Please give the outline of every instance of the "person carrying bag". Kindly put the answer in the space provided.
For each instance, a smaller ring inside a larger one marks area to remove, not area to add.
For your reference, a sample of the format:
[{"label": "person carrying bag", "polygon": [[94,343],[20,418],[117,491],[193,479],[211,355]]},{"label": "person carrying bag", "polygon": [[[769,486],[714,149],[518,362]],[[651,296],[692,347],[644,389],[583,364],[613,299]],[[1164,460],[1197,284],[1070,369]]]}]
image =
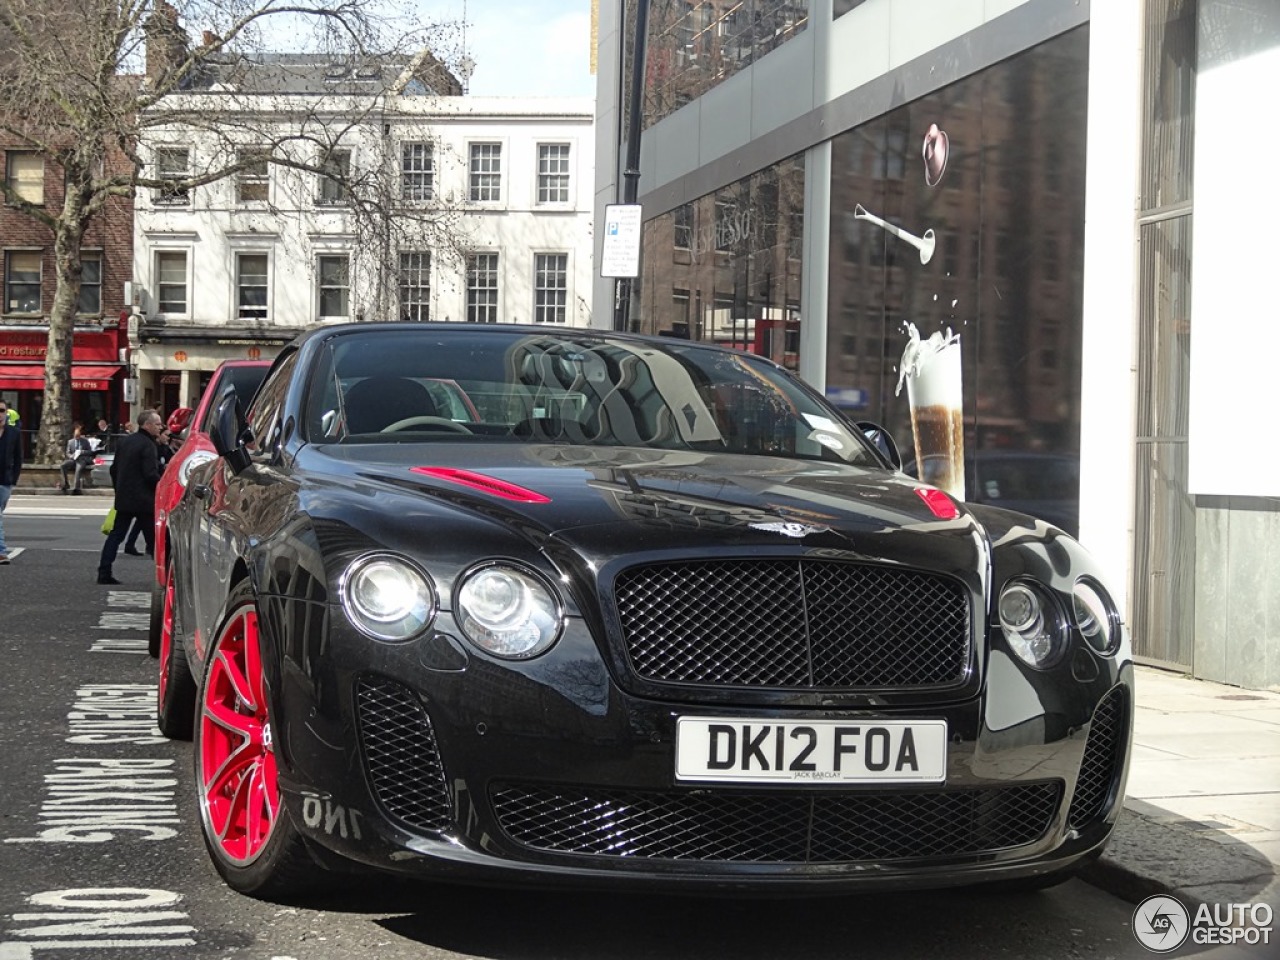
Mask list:
[{"label": "person carrying bag", "polygon": [[163,428],[162,419],[154,410],[144,410],[137,418],[137,431],[123,438],[117,446],[111,469],[114,492],[114,507],[116,514],[111,530],[107,535],[99,561],[97,576],[97,584],[116,585],[121,583],[112,573],[113,563],[133,521],[139,519],[148,554],[154,554],[154,507],[155,491],[160,474],[157,440]]}]

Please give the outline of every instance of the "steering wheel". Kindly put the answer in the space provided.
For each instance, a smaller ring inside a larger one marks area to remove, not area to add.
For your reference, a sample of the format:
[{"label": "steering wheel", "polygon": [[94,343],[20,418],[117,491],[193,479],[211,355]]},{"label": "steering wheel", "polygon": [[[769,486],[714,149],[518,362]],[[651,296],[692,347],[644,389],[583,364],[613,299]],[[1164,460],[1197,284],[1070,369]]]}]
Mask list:
[{"label": "steering wheel", "polygon": [[473,432],[462,424],[443,417],[433,416],[412,416],[392,423],[383,428],[380,432],[396,432],[414,427],[434,427],[441,430],[455,432],[469,435]]}]

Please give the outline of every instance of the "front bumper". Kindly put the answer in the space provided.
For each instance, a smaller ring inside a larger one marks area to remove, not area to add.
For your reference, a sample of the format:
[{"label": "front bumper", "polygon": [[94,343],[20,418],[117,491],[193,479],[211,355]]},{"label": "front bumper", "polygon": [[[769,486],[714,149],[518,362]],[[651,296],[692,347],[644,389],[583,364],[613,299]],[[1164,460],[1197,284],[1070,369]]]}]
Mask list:
[{"label": "front bumper", "polygon": [[[1133,703],[1131,665],[1105,660],[1043,676],[993,661],[983,693],[965,702],[836,710],[664,702],[627,693],[614,682],[585,626],[576,622],[550,654],[524,664],[483,659],[452,637],[447,615],[435,635],[407,645],[371,644],[331,619],[332,642],[317,650],[286,649],[274,685],[280,785],[292,822],[321,852],[388,870],[468,882],[685,885],[708,890],[790,892],[933,887],[1029,877],[1070,868],[1098,853],[1115,825],[1127,772]],[[750,719],[942,719],[948,724],[947,779],[941,786],[880,786],[705,784],[674,779],[674,738],[678,716],[727,714]]]}]

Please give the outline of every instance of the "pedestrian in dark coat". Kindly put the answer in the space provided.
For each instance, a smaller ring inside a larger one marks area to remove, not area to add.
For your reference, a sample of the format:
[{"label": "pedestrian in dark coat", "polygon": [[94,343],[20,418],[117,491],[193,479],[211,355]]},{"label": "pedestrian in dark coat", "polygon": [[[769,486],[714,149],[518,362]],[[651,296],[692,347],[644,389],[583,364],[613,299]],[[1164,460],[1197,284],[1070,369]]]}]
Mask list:
[{"label": "pedestrian in dark coat", "polygon": [[136,519],[140,521],[148,555],[154,552],[154,496],[160,473],[157,440],[163,426],[161,417],[154,410],[145,410],[137,417],[138,430],[121,439],[117,446],[110,472],[115,492],[114,504],[116,512],[115,522],[105,542],[99,562],[97,583],[102,584],[120,584],[112,572],[113,563],[132,522]]},{"label": "pedestrian in dark coat", "polygon": [[[146,530],[154,531],[154,524],[139,518],[133,522],[124,544],[123,552],[128,555],[137,556],[142,556],[144,552],[137,549],[137,543],[140,536],[144,534]],[[157,440],[157,451],[159,468],[162,473],[175,452],[170,443],[170,434],[168,426],[163,426]],[[151,547],[147,548],[146,555],[153,555]]]}]

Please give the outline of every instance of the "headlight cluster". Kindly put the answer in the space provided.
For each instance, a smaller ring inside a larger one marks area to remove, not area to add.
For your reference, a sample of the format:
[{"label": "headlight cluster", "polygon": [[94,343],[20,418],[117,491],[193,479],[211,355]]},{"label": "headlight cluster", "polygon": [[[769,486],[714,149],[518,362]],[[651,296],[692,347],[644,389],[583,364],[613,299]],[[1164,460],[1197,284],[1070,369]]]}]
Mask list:
[{"label": "headlight cluster", "polygon": [[[1066,649],[1069,625],[1062,607],[1045,586],[1031,580],[1014,580],[1005,585],[1000,594],[997,611],[999,621],[1010,647],[1019,658],[1034,668],[1048,668],[1057,663]],[[1113,602],[1101,585],[1083,577],[1073,586],[1071,620],[1088,644],[1096,651],[1104,655],[1114,653],[1120,642],[1120,619]]]},{"label": "headlight cluster", "polygon": [[471,642],[493,655],[506,658],[530,658],[546,650],[558,638],[563,620],[563,611],[555,593],[533,572],[506,563],[491,563],[474,568],[461,578],[454,592],[454,611],[462,630]]},{"label": "headlight cluster", "polygon": [[430,624],[437,610],[436,594],[426,574],[402,558],[387,554],[373,554],[358,558],[349,566],[342,579],[340,595],[344,609],[352,623],[363,632],[376,640],[393,641],[408,640],[418,635]]},{"label": "headlight cluster", "polygon": [[1065,647],[1065,622],[1057,605],[1045,589],[1029,581],[1013,581],[1004,587],[999,598],[998,609],[999,620],[1013,652],[1028,665],[1039,668],[1051,667],[1060,657]]},{"label": "headlight cluster", "polygon": [[1101,654],[1112,654],[1118,647],[1121,639],[1120,618],[1114,603],[1101,585],[1089,579],[1082,579],[1076,582],[1073,592],[1073,611],[1076,625],[1090,646]]},{"label": "headlight cluster", "polygon": [[[453,592],[455,620],[467,638],[479,648],[495,656],[514,659],[530,658],[544,652],[558,639],[565,616],[557,594],[536,572],[511,563],[491,562],[474,567],[458,579]],[[393,554],[367,554],[350,563],[340,582],[341,605],[352,623],[370,638],[389,642],[410,640],[424,632],[438,614],[438,598],[428,575],[409,561]]]}]

